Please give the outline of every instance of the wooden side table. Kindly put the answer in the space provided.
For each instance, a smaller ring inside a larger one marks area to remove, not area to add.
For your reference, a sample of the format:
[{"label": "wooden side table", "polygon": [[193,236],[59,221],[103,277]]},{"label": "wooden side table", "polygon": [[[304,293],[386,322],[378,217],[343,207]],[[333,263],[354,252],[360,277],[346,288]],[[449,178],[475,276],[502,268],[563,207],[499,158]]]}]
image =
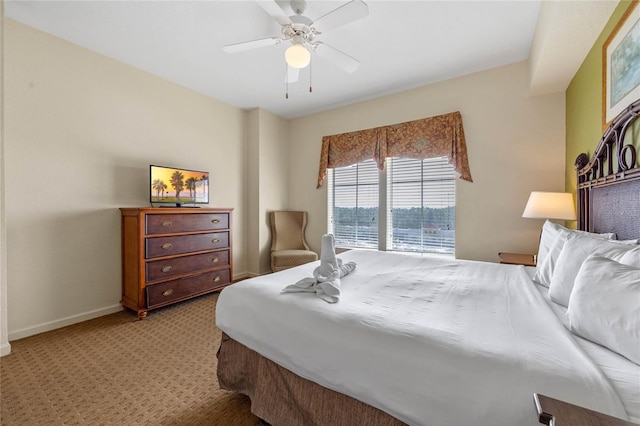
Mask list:
[{"label": "wooden side table", "polygon": [[572,404],[543,395],[534,393],[534,401],[539,423],[551,426],[638,426],[637,424]]},{"label": "wooden side table", "polygon": [[516,253],[500,252],[499,255],[500,263],[505,264],[512,264],[530,266],[536,266],[536,255],[532,254]]}]

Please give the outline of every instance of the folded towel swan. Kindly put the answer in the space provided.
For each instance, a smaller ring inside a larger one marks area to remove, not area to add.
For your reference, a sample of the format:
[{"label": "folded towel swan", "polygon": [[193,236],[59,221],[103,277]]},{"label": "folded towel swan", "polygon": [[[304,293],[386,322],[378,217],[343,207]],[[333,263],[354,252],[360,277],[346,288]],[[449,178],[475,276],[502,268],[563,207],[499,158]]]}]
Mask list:
[{"label": "folded towel swan", "polygon": [[335,303],[339,300],[340,292],[341,278],[345,276],[354,270],[356,266],[356,262],[351,262],[343,263],[342,259],[336,258],[335,247],[335,240],[333,234],[325,234],[322,238],[322,244],[320,264],[313,272],[313,277],[306,277],[294,284],[284,288],[282,292],[312,292],[322,299],[330,303]]}]

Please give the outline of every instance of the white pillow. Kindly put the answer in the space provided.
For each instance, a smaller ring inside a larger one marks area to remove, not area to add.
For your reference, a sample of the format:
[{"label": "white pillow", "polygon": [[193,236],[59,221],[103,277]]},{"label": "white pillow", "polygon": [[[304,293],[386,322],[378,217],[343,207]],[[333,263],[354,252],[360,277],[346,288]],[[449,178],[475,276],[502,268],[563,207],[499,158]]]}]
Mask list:
[{"label": "white pillow", "polygon": [[583,264],[575,280],[575,284],[569,301],[567,313],[570,330],[584,338],[606,347],[640,365],[640,269],[625,265],[597,255],[592,255]]},{"label": "white pillow", "polygon": [[561,230],[563,227],[548,220],[546,220],[542,228],[537,257],[537,263],[539,264],[545,260],[549,252],[550,248],[560,234]]},{"label": "white pillow", "polygon": [[[568,237],[558,258],[551,280],[549,288],[549,296],[555,302],[564,306],[568,305],[569,299],[574,283],[574,281],[583,263],[590,254],[597,254],[636,267],[640,267],[640,246],[621,243],[613,240],[605,240],[574,233]],[[630,255],[626,252],[632,252]]]},{"label": "white pillow", "polygon": [[560,230],[557,237],[548,249],[546,256],[544,256],[542,262],[538,256],[536,271],[533,278],[534,281],[547,287],[549,287],[557,259],[563,248],[567,238],[571,235],[568,231]]},{"label": "white pillow", "polygon": [[577,234],[590,237],[604,239],[615,239],[615,233],[596,234],[577,230],[571,230],[547,220],[543,226],[539,249],[538,253],[536,271],[533,280],[545,286],[549,287],[558,256],[561,252],[568,237],[573,234]]},{"label": "white pillow", "polygon": [[558,236],[560,236],[563,231],[569,233],[575,233],[605,238],[606,239],[616,239],[616,233],[605,233],[599,234],[576,230],[569,229],[558,224],[554,223],[549,220],[546,220],[542,228],[537,257],[538,263],[544,261],[549,251],[551,246],[555,241]]}]

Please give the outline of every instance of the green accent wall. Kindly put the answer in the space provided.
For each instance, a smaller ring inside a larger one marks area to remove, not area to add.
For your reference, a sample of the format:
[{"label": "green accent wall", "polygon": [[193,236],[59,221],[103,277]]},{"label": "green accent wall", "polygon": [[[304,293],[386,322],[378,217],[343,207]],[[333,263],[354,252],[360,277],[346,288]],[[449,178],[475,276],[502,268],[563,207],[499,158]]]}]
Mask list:
[{"label": "green accent wall", "polygon": [[605,42],[633,1],[622,0],[617,7],[568,87],[566,93],[566,192],[576,193],[576,174],[574,164],[576,157],[583,152],[591,156],[603,134],[602,121],[602,49]]}]

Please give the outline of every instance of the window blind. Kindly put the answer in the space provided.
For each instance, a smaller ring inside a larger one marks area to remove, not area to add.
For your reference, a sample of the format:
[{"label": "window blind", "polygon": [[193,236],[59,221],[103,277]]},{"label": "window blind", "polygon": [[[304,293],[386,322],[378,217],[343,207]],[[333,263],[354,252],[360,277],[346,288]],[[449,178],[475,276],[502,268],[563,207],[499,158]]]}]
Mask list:
[{"label": "window blind", "polygon": [[330,170],[328,182],[328,198],[329,232],[333,233],[337,245],[348,247],[377,248],[378,244],[379,174],[376,164],[373,160],[367,160],[354,165]]},{"label": "window blind", "polygon": [[424,159],[394,158],[387,159],[388,170],[387,175],[387,230],[389,237],[387,241],[387,250],[418,252],[454,253],[455,246],[455,172],[446,157]]}]

